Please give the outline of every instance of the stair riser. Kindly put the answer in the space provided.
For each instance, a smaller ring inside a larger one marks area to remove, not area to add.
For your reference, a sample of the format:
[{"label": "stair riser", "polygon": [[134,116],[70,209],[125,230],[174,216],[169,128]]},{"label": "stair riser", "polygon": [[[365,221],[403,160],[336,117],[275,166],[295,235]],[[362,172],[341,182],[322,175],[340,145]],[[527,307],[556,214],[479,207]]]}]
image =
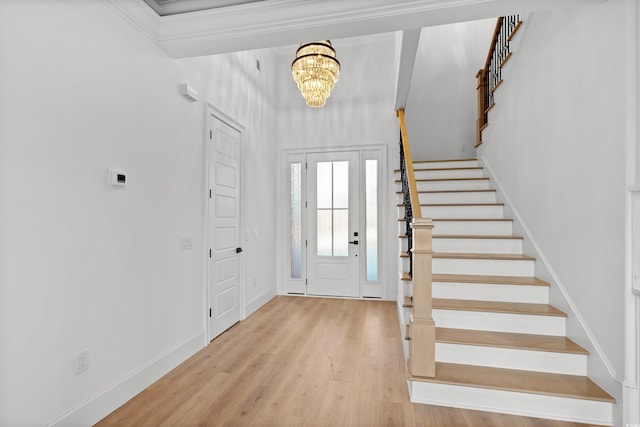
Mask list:
[{"label": "stair riser", "polygon": [[421,207],[423,216],[429,218],[440,218],[463,219],[488,218],[495,218],[500,219],[504,218],[503,205],[491,205],[449,206],[439,206],[429,205]]},{"label": "stair riser", "polygon": [[450,168],[475,167],[479,167],[479,165],[477,160],[462,160],[458,161],[428,162],[413,162],[414,169],[427,169]]},{"label": "stair riser", "polygon": [[[480,205],[478,206],[421,206],[421,210],[423,217],[430,218],[467,219],[503,219],[503,207],[499,205]],[[397,206],[398,211],[397,215],[399,218],[404,217],[405,211],[404,206]]]},{"label": "stair riser", "polygon": [[434,252],[481,253],[506,254],[522,254],[522,239],[481,239],[477,238],[471,239],[464,239],[460,238],[456,239],[434,237],[432,243]]},{"label": "stair riser", "polygon": [[478,388],[418,381],[409,381],[409,387],[412,402],[418,403],[510,414],[516,415],[602,425],[613,425],[613,407],[612,403],[544,395]]},{"label": "stair riser", "polygon": [[450,259],[434,258],[432,265],[432,272],[436,274],[451,274],[484,275],[509,276],[529,277],[534,276],[534,260],[496,260],[474,259]]},{"label": "stair riser", "polygon": [[449,180],[437,181],[416,181],[417,191],[431,191],[454,190],[478,190],[489,189],[489,180],[483,179],[477,180],[455,180],[447,181]]},{"label": "stair riser", "polygon": [[471,300],[528,303],[548,304],[548,287],[544,286],[534,286],[512,285],[460,283],[453,283],[433,282],[432,294],[433,298]]},{"label": "stair riser", "polygon": [[436,347],[436,361],[441,362],[511,369],[585,376],[587,372],[587,355],[560,353],[527,350],[508,348],[489,347],[444,343],[437,342]]},{"label": "stair riser", "polygon": [[512,235],[512,221],[440,221],[434,220],[434,226],[433,233],[443,235]]},{"label": "stair riser", "polygon": [[400,252],[402,253],[406,253],[408,250],[408,239],[406,238],[400,238],[399,241]]},{"label": "stair riser", "polygon": [[436,193],[419,193],[419,199],[421,204],[455,203],[496,203],[496,196],[495,192],[487,192],[483,191],[481,192],[468,192]]},{"label": "stair riser", "polygon": [[520,314],[462,311],[454,310],[433,309],[432,315],[437,327],[504,332],[523,333],[544,335],[563,336],[566,334],[566,319],[563,317]]},{"label": "stair riser", "polygon": [[446,169],[444,170],[414,170],[414,174],[416,179],[440,179],[463,178],[480,178],[484,176],[482,169]]},{"label": "stair riser", "polygon": [[[421,204],[459,204],[482,203],[490,204],[492,203],[496,203],[496,197],[494,192],[484,191],[479,192],[454,192],[432,193],[419,193],[419,199]],[[396,193],[396,201],[399,205],[403,203],[403,195],[400,193]]]}]

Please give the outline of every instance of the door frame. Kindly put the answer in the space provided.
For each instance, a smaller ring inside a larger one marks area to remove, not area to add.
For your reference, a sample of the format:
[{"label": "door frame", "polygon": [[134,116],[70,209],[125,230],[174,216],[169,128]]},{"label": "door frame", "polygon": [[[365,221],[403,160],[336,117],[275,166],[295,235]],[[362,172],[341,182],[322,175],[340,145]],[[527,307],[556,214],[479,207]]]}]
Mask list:
[{"label": "door frame", "polygon": [[[279,243],[278,248],[280,262],[278,268],[279,277],[277,290],[279,295],[295,295],[299,293],[288,294],[288,289],[291,281],[290,274],[290,245],[289,232],[291,227],[290,220],[289,187],[290,172],[288,166],[288,157],[301,156],[312,153],[323,153],[332,152],[355,151],[362,153],[368,151],[377,151],[379,155],[378,194],[379,220],[379,248],[378,257],[379,261],[378,282],[380,289],[380,300],[388,300],[389,282],[387,278],[389,268],[384,261],[388,257],[390,243],[387,238],[389,212],[387,208],[388,202],[388,156],[389,144],[369,144],[367,145],[352,145],[283,149],[278,159],[280,174],[279,197],[277,198],[279,206],[279,221],[282,238]],[[360,294],[359,299],[379,298],[363,296],[363,291],[368,288],[363,270],[366,266],[361,264]],[[303,255],[304,266],[303,270],[306,276],[306,251]],[[360,176],[364,175],[364,165],[361,164]],[[303,215],[303,228],[307,226],[305,217]],[[315,297],[301,292],[298,294],[310,297]],[[360,214],[361,218],[365,210],[361,210]],[[306,186],[305,180],[302,186]]]},{"label": "door frame", "polygon": [[[203,244],[202,252],[203,260],[203,305],[202,309],[203,317],[205,347],[211,342],[211,334],[209,322],[210,297],[209,280],[213,273],[210,268],[209,257],[209,249],[213,247],[210,238],[209,218],[210,214],[209,191],[210,187],[209,178],[211,169],[210,160],[210,135],[212,131],[210,124],[211,115],[235,129],[240,133],[240,144],[239,181],[238,185],[239,193],[239,243],[242,243],[242,231],[244,227],[244,219],[243,210],[245,193],[243,188],[245,164],[244,154],[245,136],[245,127],[210,103],[204,103],[204,133],[203,137],[204,153],[204,166],[202,198],[203,202],[203,234],[202,238]],[[240,256],[239,263],[240,268],[239,275],[239,290],[240,320],[246,319],[245,261],[244,256]]]}]

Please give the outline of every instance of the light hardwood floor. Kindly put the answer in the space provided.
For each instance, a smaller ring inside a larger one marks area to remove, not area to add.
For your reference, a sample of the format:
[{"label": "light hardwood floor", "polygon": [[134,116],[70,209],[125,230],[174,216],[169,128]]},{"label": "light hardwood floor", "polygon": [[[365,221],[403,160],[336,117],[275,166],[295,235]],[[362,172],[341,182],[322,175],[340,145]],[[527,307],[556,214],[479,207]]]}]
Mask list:
[{"label": "light hardwood floor", "polygon": [[424,405],[410,403],[406,385],[404,360],[395,302],[278,296],[247,319],[231,328],[198,353],[101,421],[98,426],[361,426],[516,427],[565,427],[586,425]]}]

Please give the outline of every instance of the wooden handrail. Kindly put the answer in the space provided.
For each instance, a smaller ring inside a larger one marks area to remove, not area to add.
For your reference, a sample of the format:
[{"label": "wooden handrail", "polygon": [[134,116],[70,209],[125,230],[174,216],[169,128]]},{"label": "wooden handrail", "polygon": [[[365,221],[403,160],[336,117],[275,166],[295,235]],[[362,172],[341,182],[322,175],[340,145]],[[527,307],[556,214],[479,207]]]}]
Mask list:
[{"label": "wooden handrail", "polygon": [[501,72],[503,66],[511,56],[510,43],[515,33],[519,28],[521,24],[520,15],[510,15],[505,17],[499,17],[497,20],[488,53],[483,68],[479,70],[476,76],[478,84],[477,86],[478,100],[478,118],[476,124],[476,148],[482,143],[482,131],[488,124],[488,111],[493,107],[494,103],[493,95],[498,86],[502,83],[502,76]]},{"label": "wooden handrail", "polygon": [[504,19],[504,17],[498,17],[494,30],[493,36],[490,45],[486,60],[484,65],[484,69],[488,71],[491,61],[492,57],[497,45],[498,40]]},{"label": "wooden handrail", "polygon": [[413,213],[413,218],[421,219],[422,217],[420,205],[415,178],[412,159],[409,144],[409,140],[407,132],[404,113],[404,109],[398,109],[397,114],[400,124],[400,128],[407,172],[409,183],[411,201]]},{"label": "wooden handrail", "polygon": [[409,200],[412,206],[404,208],[412,210],[413,214],[407,233],[410,244],[412,292],[413,304],[409,324],[411,340],[409,342],[409,376],[414,377],[435,377],[435,323],[432,317],[432,261],[433,257],[432,244],[432,235],[433,223],[431,219],[423,218],[420,206],[403,108],[396,112],[400,122],[402,149],[410,196]]}]

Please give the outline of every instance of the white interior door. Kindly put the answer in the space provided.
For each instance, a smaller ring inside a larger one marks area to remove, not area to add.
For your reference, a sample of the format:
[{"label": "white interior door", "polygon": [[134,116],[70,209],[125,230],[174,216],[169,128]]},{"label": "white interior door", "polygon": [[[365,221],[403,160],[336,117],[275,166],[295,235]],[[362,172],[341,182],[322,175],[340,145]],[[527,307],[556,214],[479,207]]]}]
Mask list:
[{"label": "white interior door", "polygon": [[352,297],[360,297],[359,277],[360,273],[359,252],[359,178],[359,151],[349,152],[317,153],[308,154],[307,170],[308,176],[307,187],[308,200],[307,215],[308,226],[307,265],[308,275],[307,294]]},{"label": "white interior door", "polygon": [[241,307],[240,240],[240,178],[241,132],[210,114],[209,169],[209,243],[210,247],[209,256],[208,281],[210,310],[209,311],[209,340],[213,339],[241,319]]}]

